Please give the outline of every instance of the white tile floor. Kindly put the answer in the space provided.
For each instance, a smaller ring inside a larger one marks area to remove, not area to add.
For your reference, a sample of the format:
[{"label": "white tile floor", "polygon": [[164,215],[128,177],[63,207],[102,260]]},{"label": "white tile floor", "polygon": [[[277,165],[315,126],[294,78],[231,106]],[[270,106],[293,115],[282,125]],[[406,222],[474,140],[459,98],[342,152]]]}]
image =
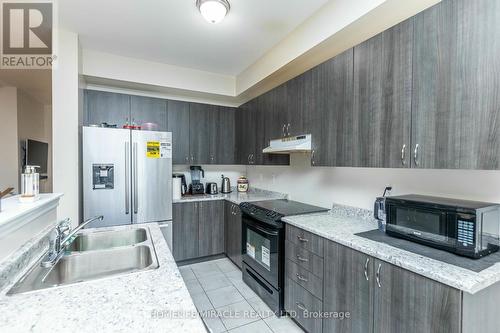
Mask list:
[{"label": "white tile floor", "polygon": [[225,258],[206,262],[179,267],[180,271],[196,306],[206,324],[213,333],[229,332],[234,333],[304,333],[289,317],[276,317],[263,301],[243,282],[241,271],[229,259]]}]

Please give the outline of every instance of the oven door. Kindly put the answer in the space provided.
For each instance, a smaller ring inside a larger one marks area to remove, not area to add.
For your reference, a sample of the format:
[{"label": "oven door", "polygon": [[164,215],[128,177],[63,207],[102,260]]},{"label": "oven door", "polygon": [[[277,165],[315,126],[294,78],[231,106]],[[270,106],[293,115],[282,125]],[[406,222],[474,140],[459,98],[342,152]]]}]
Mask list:
[{"label": "oven door", "polygon": [[280,230],[275,228],[270,227],[266,224],[257,220],[246,214],[243,214],[242,219],[243,261],[255,271],[269,283],[277,289],[279,288],[279,261],[280,251],[279,246]]}]

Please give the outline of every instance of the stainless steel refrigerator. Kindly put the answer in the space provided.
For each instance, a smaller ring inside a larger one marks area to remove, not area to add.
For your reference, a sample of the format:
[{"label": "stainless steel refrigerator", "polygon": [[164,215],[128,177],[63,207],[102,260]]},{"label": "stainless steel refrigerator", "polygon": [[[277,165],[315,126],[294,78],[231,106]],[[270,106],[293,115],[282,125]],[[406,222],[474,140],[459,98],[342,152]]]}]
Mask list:
[{"label": "stainless steel refrigerator", "polygon": [[172,220],[172,135],[168,132],[140,131],[124,129],[83,127],[82,173],[83,177],[83,211],[84,219],[103,214],[105,220],[88,225],[90,227],[98,227],[155,222],[167,222]]}]

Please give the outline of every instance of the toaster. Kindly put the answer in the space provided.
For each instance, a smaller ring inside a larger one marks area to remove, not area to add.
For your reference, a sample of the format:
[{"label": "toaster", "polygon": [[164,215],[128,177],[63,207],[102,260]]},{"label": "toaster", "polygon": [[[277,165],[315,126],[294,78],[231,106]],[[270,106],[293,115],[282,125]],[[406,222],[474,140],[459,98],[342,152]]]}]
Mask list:
[{"label": "toaster", "polygon": [[218,194],[218,187],[217,183],[207,183],[206,186],[206,194]]}]

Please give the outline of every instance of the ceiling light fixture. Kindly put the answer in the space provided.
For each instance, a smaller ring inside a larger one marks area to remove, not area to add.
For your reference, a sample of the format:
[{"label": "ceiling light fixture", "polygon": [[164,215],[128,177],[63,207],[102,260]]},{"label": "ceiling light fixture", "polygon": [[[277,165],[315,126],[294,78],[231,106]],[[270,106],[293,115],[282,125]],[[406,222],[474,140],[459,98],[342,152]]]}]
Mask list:
[{"label": "ceiling light fixture", "polygon": [[197,0],[196,5],[200,12],[203,17],[209,22],[215,24],[221,22],[230,10],[230,3],[226,0]]}]

